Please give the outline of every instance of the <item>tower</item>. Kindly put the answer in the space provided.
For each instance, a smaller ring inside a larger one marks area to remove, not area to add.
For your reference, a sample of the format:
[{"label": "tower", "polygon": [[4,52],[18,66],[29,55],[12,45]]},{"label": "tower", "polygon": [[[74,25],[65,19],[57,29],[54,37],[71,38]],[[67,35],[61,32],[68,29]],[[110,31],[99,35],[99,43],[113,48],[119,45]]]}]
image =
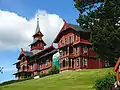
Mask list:
[{"label": "tower", "polygon": [[33,42],[31,44],[31,51],[36,50],[36,51],[39,50],[43,50],[45,48],[43,47],[47,45],[46,44],[43,40],[42,37],[45,36],[41,33],[39,25],[39,17],[37,15],[37,25],[35,33],[33,36]]}]

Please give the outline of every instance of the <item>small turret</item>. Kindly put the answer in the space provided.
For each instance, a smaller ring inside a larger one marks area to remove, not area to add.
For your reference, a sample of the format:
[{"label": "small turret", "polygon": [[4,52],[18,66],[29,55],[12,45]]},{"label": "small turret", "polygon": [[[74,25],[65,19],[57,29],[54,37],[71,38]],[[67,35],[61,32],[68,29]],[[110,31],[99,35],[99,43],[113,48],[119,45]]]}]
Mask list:
[{"label": "small turret", "polygon": [[45,48],[43,47],[47,45],[46,44],[43,40],[43,38],[42,40],[43,35],[40,30],[39,23],[39,16],[37,16],[37,25],[35,33],[33,36],[33,42],[31,44],[31,51],[34,50],[43,50]]}]

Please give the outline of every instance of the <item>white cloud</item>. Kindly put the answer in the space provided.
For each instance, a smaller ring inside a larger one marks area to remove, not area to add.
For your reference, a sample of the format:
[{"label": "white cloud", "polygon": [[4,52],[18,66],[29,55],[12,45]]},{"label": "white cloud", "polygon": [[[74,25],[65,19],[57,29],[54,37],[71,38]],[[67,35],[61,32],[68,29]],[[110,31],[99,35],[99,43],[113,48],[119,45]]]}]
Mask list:
[{"label": "white cloud", "polygon": [[43,40],[44,38],[44,41],[48,44],[46,45],[50,45],[53,41],[56,36],[61,28],[62,28],[63,24],[63,21],[58,15],[54,14],[50,14],[43,10],[38,10],[38,11],[35,15],[34,17],[29,20],[26,20],[26,18],[18,15],[17,14],[13,12],[5,11],[0,10],[0,50],[4,50],[20,48],[22,47],[23,48],[29,47],[28,46],[32,41],[33,40],[32,36],[35,32],[36,28],[36,18],[38,14],[40,19],[40,25],[39,23],[41,31],[44,35]]}]

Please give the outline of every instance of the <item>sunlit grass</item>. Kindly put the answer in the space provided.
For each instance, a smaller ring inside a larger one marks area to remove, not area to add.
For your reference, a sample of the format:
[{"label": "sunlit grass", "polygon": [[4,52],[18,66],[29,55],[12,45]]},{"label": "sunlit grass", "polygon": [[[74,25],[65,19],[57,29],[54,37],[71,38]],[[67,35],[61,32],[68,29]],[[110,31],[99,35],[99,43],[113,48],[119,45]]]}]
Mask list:
[{"label": "sunlit grass", "polygon": [[109,72],[113,72],[113,68],[106,68],[104,69],[100,69],[88,70],[74,71],[64,72],[59,74],[53,75],[38,79],[29,80],[25,81],[12,84],[5,86],[2,87],[2,90],[94,90],[93,85],[94,85],[94,81],[98,78],[103,76]]}]

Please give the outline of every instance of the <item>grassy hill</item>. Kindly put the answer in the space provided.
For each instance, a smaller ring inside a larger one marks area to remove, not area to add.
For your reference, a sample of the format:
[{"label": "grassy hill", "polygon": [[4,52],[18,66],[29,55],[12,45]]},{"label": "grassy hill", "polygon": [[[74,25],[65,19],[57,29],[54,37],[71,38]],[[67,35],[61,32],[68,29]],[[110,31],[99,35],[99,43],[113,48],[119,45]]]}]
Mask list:
[{"label": "grassy hill", "polygon": [[100,69],[88,70],[75,71],[63,72],[59,74],[48,76],[43,78],[24,81],[8,85],[2,87],[1,86],[2,90],[94,90],[93,88],[94,82],[96,79],[102,76],[103,76],[109,72],[113,72],[113,68],[108,68],[104,69]]}]

